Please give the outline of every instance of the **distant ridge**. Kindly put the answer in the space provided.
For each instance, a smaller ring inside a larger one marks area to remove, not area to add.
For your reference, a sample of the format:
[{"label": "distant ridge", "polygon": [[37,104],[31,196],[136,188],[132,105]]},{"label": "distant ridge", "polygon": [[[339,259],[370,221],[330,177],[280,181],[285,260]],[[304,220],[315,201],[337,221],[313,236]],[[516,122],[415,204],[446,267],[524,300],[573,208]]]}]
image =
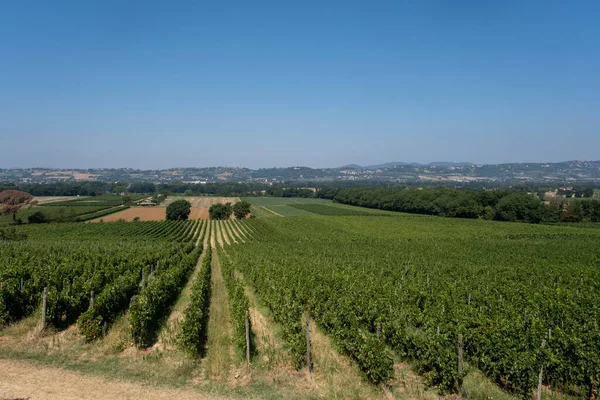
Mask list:
[{"label": "distant ridge", "polygon": [[360,170],[369,169],[379,169],[392,168],[398,166],[414,166],[418,167],[429,166],[450,167],[469,166],[476,165],[469,162],[457,162],[437,161],[425,164],[410,162],[412,163],[402,162],[391,162],[380,164],[373,165],[363,166],[356,164],[351,164],[340,167],[340,169],[356,169]]},{"label": "distant ridge", "polygon": [[538,163],[474,164],[467,162],[457,162],[437,161],[425,164],[400,162],[392,162],[367,166],[351,164],[338,168],[314,168],[303,166],[265,168],[255,169],[236,167],[175,168],[161,170],[141,170],[128,168],[90,169],[0,169],[0,183],[52,183],[81,181],[170,183],[175,182],[204,184],[209,183],[226,182],[271,184],[281,182],[303,181],[312,183],[317,182],[351,180],[407,183],[430,182],[446,182],[450,184],[480,183],[485,185],[495,182],[514,183],[537,182],[558,182],[565,187],[574,182],[594,183],[600,188],[600,161],[574,161]]}]

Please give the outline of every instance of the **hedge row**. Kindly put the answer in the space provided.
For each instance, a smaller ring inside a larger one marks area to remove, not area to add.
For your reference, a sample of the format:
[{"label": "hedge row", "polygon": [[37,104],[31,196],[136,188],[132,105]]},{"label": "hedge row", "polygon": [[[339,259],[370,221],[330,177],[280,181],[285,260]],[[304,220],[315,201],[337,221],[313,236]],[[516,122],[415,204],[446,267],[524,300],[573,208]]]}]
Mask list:
[{"label": "hedge row", "polygon": [[[237,347],[242,351],[246,351],[246,331],[245,324],[246,314],[249,308],[249,300],[244,291],[244,286],[240,280],[234,276],[234,269],[232,263],[223,256],[221,264],[224,278],[229,294],[230,313],[234,329],[234,341]],[[254,342],[251,335],[250,346],[250,353],[253,354],[255,349]],[[248,319],[249,326],[251,332],[251,321],[249,316]]]},{"label": "hedge row", "polygon": [[149,277],[146,285],[139,295],[133,297],[130,306],[130,318],[133,341],[139,347],[146,347],[151,344],[155,334],[176,300],[190,273],[196,264],[203,247],[198,246],[188,253],[180,254],[181,258],[175,265],[169,268],[161,268]]},{"label": "hedge row", "polygon": [[191,301],[186,313],[179,340],[179,344],[184,350],[196,355],[202,355],[205,341],[209,312],[211,289],[211,248],[208,247],[202,264],[202,268],[192,288]]}]

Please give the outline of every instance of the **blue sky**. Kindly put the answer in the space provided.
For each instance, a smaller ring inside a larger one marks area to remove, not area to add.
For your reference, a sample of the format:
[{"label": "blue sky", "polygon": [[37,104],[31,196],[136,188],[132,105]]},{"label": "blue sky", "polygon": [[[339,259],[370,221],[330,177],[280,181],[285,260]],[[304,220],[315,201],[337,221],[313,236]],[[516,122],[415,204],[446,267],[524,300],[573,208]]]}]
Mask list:
[{"label": "blue sky", "polygon": [[303,165],[319,167],[389,162],[469,161],[479,163],[553,161],[600,158],[600,1],[343,1],[225,1],[221,2],[81,1],[0,1],[0,168],[44,166],[62,168],[107,167],[158,168],[217,165],[259,167]]}]

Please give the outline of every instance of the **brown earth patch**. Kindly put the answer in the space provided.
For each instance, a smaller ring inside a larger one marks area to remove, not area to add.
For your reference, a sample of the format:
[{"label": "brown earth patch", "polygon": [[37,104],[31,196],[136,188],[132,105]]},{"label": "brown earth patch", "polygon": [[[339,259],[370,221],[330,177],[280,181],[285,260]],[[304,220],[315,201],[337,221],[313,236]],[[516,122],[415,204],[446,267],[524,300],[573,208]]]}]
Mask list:
[{"label": "brown earth patch", "polygon": [[165,200],[164,205],[167,206],[174,201],[182,199],[189,201],[193,209],[194,208],[208,208],[214,204],[224,204],[228,202],[232,204],[240,201],[240,197],[220,197],[198,196],[191,196],[187,197],[181,196],[170,196]]},{"label": "brown earth patch", "polygon": [[[104,222],[114,222],[120,220],[124,220],[128,222],[133,221],[135,217],[139,217],[139,221],[161,221],[166,219],[166,207],[132,207],[128,209],[92,220],[91,222],[98,222],[101,220]],[[200,208],[192,207],[190,212],[189,219],[192,220],[208,220],[209,218],[208,208]]]},{"label": "brown earth patch", "polygon": [[14,399],[19,398],[35,400],[40,399],[52,400],[75,399],[194,399],[215,399],[219,397],[190,389],[162,388],[140,383],[109,380],[102,377],[86,375],[62,369],[48,367],[24,361],[10,360],[0,360],[0,375],[2,379],[0,383],[0,398]]},{"label": "brown earth patch", "polygon": [[122,219],[129,222],[134,220],[135,217],[139,217],[139,221],[161,221],[166,219],[166,208],[162,207],[132,207],[128,209],[92,220],[91,222],[98,222],[101,220],[104,222],[114,222]]},{"label": "brown earth patch", "polygon": [[209,209],[204,207],[192,207],[190,212],[189,219],[196,220],[209,220]]}]

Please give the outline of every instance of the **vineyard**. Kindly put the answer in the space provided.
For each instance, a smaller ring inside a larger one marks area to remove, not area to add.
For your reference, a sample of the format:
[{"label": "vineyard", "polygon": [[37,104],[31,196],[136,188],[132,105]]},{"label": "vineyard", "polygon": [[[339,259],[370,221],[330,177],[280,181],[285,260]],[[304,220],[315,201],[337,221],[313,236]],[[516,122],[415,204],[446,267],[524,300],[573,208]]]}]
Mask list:
[{"label": "vineyard", "polygon": [[344,353],[353,359],[368,380],[376,384],[393,378],[393,357],[413,362],[428,384],[436,386],[440,392],[455,392],[467,370],[457,370],[457,343],[459,334],[463,336],[465,361],[470,367],[479,369],[504,389],[528,399],[537,387],[541,369],[544,385],[581,398],[588,398],[597,388],[600,371],[600,309],[598,299],[600,291],[600,259],[597,247],[600,234],[595,230],[473,221],[461,221],[417,216],[389,218],[332,217],[262,219],[251,221],[251,226],[260,238],[259,243],[233,247],[229,252],[236,266],[248,279],[275,315],[290,346],[297,368],[305,364],[302,314],[308,312]]},{"label": "vineyard", "polygon": [[[504,399],[531,398],[541,382],[547,398],[589,399],[598,391],[600,342],[600,254],[597,249],[600,231],[594,228],[542,226],[400,214],[303,199],[258,199],[252,207],[300,211],[303,215],[222,221],[180,221],[28,224],[17,228],[27,239],[0,241],[0,355],[30,358],[31,338],[58,340],[68,333],[73,345],[60,357],[78,365],[116,362],[93,349],[108,347],[120,359],[117,370],[127,374],[133,363],[143,369],[165,358],[161,367],[148,375],[149,382],[162,377],[178,364],[171,377],[188,385],[202,375],[210,381],[252,396],[270,386],[279,397],[304,381],[297,397],[383,398],[388,394],[396,398],[427,398],[459,392],[465,398],[487,398],[491,389],[470,393],[469,378],[482,375]],[[408,396],[407,372],[421,387]],[[45,343],[35,352],[41,357],[53,356]],[[334,353],[348,361],[335,358],[335,367],[326,366]],[[304,379],[296,373],[310,367],[311,373]],[[321,387],[330,386],[329,392],[318,392],[312,382]],[[134,379],[145,374],[136,370]]]}]

